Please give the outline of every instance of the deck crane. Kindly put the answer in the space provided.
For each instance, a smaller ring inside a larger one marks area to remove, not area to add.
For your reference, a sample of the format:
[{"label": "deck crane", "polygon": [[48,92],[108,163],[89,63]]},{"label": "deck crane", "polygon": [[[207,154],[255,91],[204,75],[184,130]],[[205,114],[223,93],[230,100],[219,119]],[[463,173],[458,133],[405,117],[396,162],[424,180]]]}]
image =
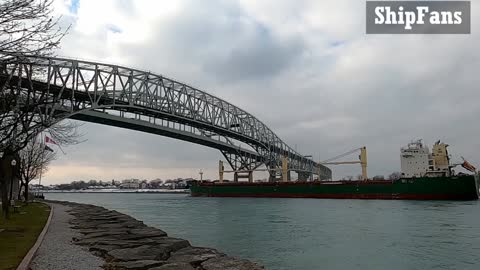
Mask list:
[{"label": "deck crane", "polygon": [[[360,164],[362,169],[362,180],[368,180],[367,171],[367,153],[366,148],[364,145],[363,147],[357,148],[342,154],[326,160],[319,162],[320,164],[325,165],[335,165],[354,164]],[[333,161],[354,153],[358,151],[360,151],[359,160],[357,161],[345,161],[335,162]]]},{"label": "deck crane", "polygon": [[449,169],[453,168],[457,166],[461,166],[465,169],[475,174],[477,174],[477,170],[476,167],[471,164],[462,156],[461,159],[464,161],[460,163],[455,163],[451,165],[449,165]]}]

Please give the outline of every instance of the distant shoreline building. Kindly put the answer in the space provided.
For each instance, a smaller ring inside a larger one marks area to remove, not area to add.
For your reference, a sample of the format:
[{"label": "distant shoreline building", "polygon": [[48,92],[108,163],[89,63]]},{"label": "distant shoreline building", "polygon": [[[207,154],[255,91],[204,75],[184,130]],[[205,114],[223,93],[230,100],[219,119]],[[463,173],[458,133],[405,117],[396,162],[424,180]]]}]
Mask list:
[{"label": "distant shoreline building", "polygon": [[121,181],[123,182],[120,184],[120,188],[123,189],[139,189],[140,187],[140,181],[137,179],[126,179]]}]

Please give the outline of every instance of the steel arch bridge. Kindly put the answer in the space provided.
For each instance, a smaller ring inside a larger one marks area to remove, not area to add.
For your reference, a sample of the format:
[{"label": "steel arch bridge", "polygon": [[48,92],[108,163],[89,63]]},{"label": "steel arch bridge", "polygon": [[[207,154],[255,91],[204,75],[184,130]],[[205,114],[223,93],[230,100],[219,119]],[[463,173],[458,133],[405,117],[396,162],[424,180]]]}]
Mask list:
[{"label": "steel arch bridge", "polygon": [[264,164],[272,179],[282,166],[282,158],[288,158],[288,170],[297,172],[300,178],[306,179],[313,174],[319,175],[320,179],[331,179],[331,170],[298,153],[284,142],[267,126],[249,113],[232,104],[212,95],[183,83],[152,73],[121,66],[63,58],[24,56],[14,56],[0,63],[0,83],[2,93],[13,86],[24,91],[32,91],[37,95],[43,94],[46,101],[34,108],[39,115],[51,123],[68,118],[137,130],[192,142],[220,150],[237,177],[237,173],[250,173]]}]

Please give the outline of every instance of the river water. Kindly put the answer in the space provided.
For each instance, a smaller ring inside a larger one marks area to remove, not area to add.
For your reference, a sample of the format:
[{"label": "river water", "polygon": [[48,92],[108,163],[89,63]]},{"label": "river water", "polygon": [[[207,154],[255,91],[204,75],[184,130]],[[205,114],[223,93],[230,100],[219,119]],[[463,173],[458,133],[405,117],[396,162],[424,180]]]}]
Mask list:
[{"label": "river water", "polygon": [[164,230],[171,236],[188,239],[192,245],[212,247],[231,255],[249,259],[262,263],[268,270],[364,269],[372,270],[379,269],[480,269],[480,201],[451,202],[435,201],[332,200],[322,199],[230,198],[196,198],[183,194],[79,194],[75,193],[53,194],[46,194],[47,199],[71,201],[98,205],[117,210]]}]

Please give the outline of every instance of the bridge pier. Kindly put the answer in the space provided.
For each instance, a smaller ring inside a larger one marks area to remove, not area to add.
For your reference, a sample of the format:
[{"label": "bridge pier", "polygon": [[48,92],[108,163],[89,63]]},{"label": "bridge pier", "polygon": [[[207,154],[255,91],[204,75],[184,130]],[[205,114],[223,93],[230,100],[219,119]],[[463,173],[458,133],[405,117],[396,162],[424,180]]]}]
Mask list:
[{"label": "bridge pier", "polygon": [[[283,178],[283,173],[279,179],[276,174],[277,173],[269,173],[268,183],[269,182],[284,181]],[[291,181],[291,174],[289,170],[286,174],[287,178],[286,176],[286,181]]]},{"label": "bridge pier", "polygon": [[234,172],[234,182],[238,182],[240,178],[247,178],[248,180],[248,182],[253,182],[253,171],[251,171],[244,173]]},{"label": "bridge pier", "polygon": [[298,180],[301,181],[305,181],[312,180],[313,174],[314,173],[308,172],[297,172],[298,174]]},{"label": "bridge pier", "polygon": [[268,183],[269,182],[275,182],[276,180],[276,174],[274,171],[273,174],[270,170],[269,175]]}]

